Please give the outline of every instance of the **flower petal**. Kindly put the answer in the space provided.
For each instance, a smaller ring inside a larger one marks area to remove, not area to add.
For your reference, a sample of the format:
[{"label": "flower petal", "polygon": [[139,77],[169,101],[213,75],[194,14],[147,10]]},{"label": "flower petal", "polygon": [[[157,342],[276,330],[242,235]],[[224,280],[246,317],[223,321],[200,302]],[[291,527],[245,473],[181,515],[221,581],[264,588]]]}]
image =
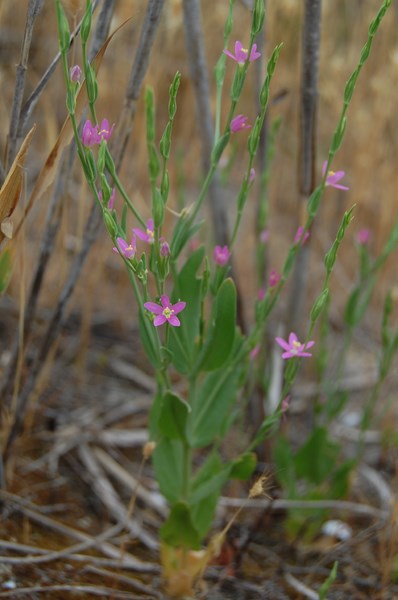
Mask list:
[{"label": "flower petal", "polygon": [[169,298],[167,295],[162,295],[160,299],[162,304],[163,308],[172,308],[171,305]]},{"label": "flower petal", "polygon": [[285,350],[290,351],[290,346],[283,338],[277,337],[276,336],[275,340],[278,344],[280,346]]},{"label": "flower petal", "polygon": [[154,326],[157,327],[163,324],[167,321],[166,317],[162,314],[160,314],[156,316],[153,322]]},{"label": "flower petal", "polygon": [[282,359],[288,359],[294,357],[295,355],[288,351],[289,352],[284,352],[282,355]]},{"label": "flower petal", "polygon": [[171,315],[168,320],[169,324],[175,327],[179,327],[180,326],[180,322],[178,318],[178,317],[174,316],[176,315]]},{"label": "flower petal", "polygon": [[133,231],[137,237],[143,241],[148,241],[148,234],[142,230],[138,228],[133,228]]},{"label": "flower petal", "polygon": [[163,313],[163,308],[157,304],[152,302],[146,302],[145,304],[144,302],[144,307],[151,312],[155,314],[159,315]]},{"label": "flower petal", "polygon": [[186,302],[182,301],[181,301],[171,306],[172,311],[173,309],[174,314],[177,314],[184,310],[186,306]]},{"label": "flower petal", "polygon": [[294,342],[298,342],[298,340],[297,335],[293,332],[292,331],[289,335],[288,342],[290,347],[292,346]]}]

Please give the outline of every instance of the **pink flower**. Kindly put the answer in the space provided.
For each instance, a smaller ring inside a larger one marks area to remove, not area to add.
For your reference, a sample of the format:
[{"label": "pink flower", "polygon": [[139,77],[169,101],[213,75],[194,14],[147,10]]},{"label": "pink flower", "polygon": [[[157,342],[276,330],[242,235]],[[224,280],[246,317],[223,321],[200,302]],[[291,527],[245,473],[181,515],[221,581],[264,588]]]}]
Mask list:
[{"label": "pink flower", "polygon": [[243,115],[244,114],[239,114],[232,119],[230,125],[231,132],[235,133],[243,129],[247,129],[251,128],[251,124],[247,124],[248,118]]},{"label": "pink flower", "polygon": [[168,242],[163,240],[162,242],[161,240],[160,251],[160,255],[164,257],[168,257],[170,254],[170,248]]},{"label": "pink flower", "polygon": [[288,341],[286,341],[280,337],[276,337],[275,340],[285,351],[282,355],[282,359],[287,359],[299,356],[304,357],[311,357],[312,354],[305,351],[313,346],[315,342],[314,341],[310,341],[304,344],[298,341],[296,334],[292,332],[289,336]]},{"label": "pink flower", "polygon": [[[115,198],[115,188],[112,188],[111,196],[110,197],[107,204],[107,208],[110,210],[113,210],[114,206]],[[102,191],[100,190],[99,189],[98,194],[101,201],[102,201]]]},{"label": "pink flower", "polygon": [[255,169],[253,168],[251,168],[250,171],[249,179],[249,183],[253,183],[253,182],[255,179]]},{"label": "pink flower", "polygon": [[181,301],[173,305],[171,305],[170,301],[168,296],[162,295],[160,299],[161,302],[161,306],[157,304],[152,302],[148,302],[144,303],[144,307],[156,316],[153,322],[156,327],[168,322],[173,326],[176,327],[180,326],[180,321],[175,315],[181,312],[186,307],[186,303]]},{"label": "pink flower", "polygon": [[257,357],[259,353],[261,348],[260,344],[257,344],[251,351],[249,357],[250,355],[250,359],[253,360]]},{"label": "pink flower", "polygon": [[[326,186],[328,186],[347,191],[349,188],[338,183],[345,175],[345,171],[341,170],[336,172],[332,171],[328,171],[326,179]],[[323,177],[326,172],[327,164],[326,160],[323,165],[322,172]]]},{"label": "pink flower", "polygon": [[109,123],[107,119],[103,119],[100,127],[97,125],[94,126],[88,118],[85,123],[83,127],[82,134],[82,142],[86,147],[90,147],[97,144],[100,144],[102,140],[108,141],[112,133],[114,126],[109,127]]},{"label": "pink flower", "polygon": [[213,258],[215,263],[220,266],[224,266],[228,261],[231,255],[230,250],[229,252],[228,246],[220,247],[222,246],[215,246],[213,254]]},{"label": "pink flower", "polygon": [[81,77],[81,69],[79,65],[74,65],[74,66],[70,68],[70,78],[72,82],[76,83],[80,81]]},{"label": "pink flower", "polygon": [[[236,41],[235,46],[235,55],[225,49],[223,50],[224,54],[225,54],[234,60],[240,65],[242,65],[246,62],[248,55],[248,49],[243,48],[241,41]],[[252,62],[260,57],[261,53],[257,52],[257,45],[253,44],[252,48],[250,53],[249,62]]]},{"label": "pink flower", "polygon": [[259,289],[258,294],[258,300],[261,301],[265,298],[266,293],[266,289],[263,287]]},{"label": "pink flower", "polygon": [[111,128],[109,125],[109,121],[105,118],[104,118],[101,123],[98,133],[98,134],[102,140],[108,141],[110,138],[114,128],[113,124]]},{"label": "pink flower", "polygon": [[268,242],[269,238],[269,231],[268,229],[264,229],[260,234],[260,239],[261,243],[265,244]]},{"label": "pink flower", "polygon": [[133,234],[129,245],[123,238],[119,237],[115,238],[119,247],[113,247],[113,251],[123,254],[125,258],[129,259],[134,257],[136,252],[136,240]]},{"label": "pink flower", "polygon": [[358,232],[356,238],[358,244],[363,245],[367,245],[371,237],[371,231],[368,229],[363,229],[359,231]]},{"label": "pink flower", "polygon": [[274,269],[271,269],[269,276],[268,283],[269,283],[269,287],[273,288],[274,287],[278,284],[281,278],[281,277],[278,272]]},{"label": "pink flower", "polygon": [[155,238],[154,231],[154,223],[152,218],[149,218],[146,224],[146,230],[144,231],[138,228],[134,228],[133,231],[137,236],[140,239],[150,244],[154,243]]},{"label": "pink flower", "polygon": [[82,134],[82,141],[85,147],[90,147],[100,143],[101,139],[98,133],[98,125],[94,126],[88,118],[85,123],[83,127]]},{"label": "pink flower", "polygon": [[[303,234],[304,229],[301,225],[300,227],[298,227],[294,240],[295,243],[299,242]],[[308,231],[306,231],[302,240],[301,245],[304,245],[310,236],[310,232]]]}]

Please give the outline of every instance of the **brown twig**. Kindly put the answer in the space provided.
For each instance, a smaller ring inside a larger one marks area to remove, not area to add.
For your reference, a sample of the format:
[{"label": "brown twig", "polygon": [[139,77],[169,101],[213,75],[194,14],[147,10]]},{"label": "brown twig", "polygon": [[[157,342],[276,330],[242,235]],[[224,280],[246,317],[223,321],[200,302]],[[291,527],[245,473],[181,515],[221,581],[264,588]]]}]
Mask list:
[{"label": "brown twig", "polygon": [[[43,75],[38,83],[25,102],[20,112],[20,116],[18,128],[18,138],[23,137],[27,124],[36,105],[39,99],[41,94],[45,88],[61,58],[61,53],[58,52]],[[71,34],[70,39],[70,46],[73,43],[80,30],[81,22],[80,22]],[[93,0],[93,13],[94,13],[100,0]]]},{"label": "brown twig", "polygon": [[19,126],[22,102],[25,86],[26,75],[28,67],[28,62],[33,32],[34,23],[36,18],[39,14],[44,4],[44,0],[29,0],[23,41],[22,44],[19,64],[17,65],[14,95],[11,111],[10,125],[7,140],[5,167],[6,172],[15,158],[17,145],[17,134]]},{"label": "brown twig", "polygon": [[[0,497],[15,509],[21,512],[31,520],[38,523],[42,526],[57,532],[66,537],[83,541],[89,540],[93,540],[92,536],[57,521],[47,516],[40,514],[40,507],[38,507],[28,501],[6,491],[0,489]],[[106,541],[97,541],[96,548],[100,550],[107,556],[117,560],[119,565],[144,573],[158,573],[160,569],[159,565],[142,561],[128,553],[124,553],[123,557],[120,557],[120,550],[110,543]]]},{"label": "brown twig", "polygon": [[154,42],[164,3],[164,0],[148,0],[147,9],[134,61],[128,83],[122,113],[119,122],[117,140],[111,146],[113,157],[118,170],[120,169],[132,129],[132,125],[135,114],[136,105],[145,75],[149,66],[150,55]]},{"label": "brown twig", "polygon": [[[315,186],[317,108],[318,102],[318,82],[320,39],[321,7],[321,0],[305,0],[304,21],[302,39],[302,56],[300,134],[300,148],[298,169],[299,175],[299,225],[304,221],[306,202]],[[297,331],[300,336],[300,328],[303,321],[302,317],[306,296],[309,271],[308,265],[310,253],[310,245],[308,241],[298,252],[292,278],[291,294],[288,311],[288,331]]]}]

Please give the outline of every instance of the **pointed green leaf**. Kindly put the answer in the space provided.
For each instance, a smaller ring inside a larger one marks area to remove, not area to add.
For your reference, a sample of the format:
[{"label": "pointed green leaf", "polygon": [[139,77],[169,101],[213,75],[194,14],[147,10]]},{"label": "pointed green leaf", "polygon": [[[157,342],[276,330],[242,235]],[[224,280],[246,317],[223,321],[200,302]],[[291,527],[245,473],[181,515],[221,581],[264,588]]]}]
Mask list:
[{"label": "pointed green leaf", "polygon": [[183,478],[182,470],[183,466],[183,444],[178,440],[171,440],[167,438],[163,438],[156,446],[152,458],[153,465],[156,479],[159,484],[160,490],[167,500],[172,503],[176,502],[180,499],[182,494]]},{"label": "pointed green leaf", "polygon": [[200,369],[210,371],[220,368],[226,361],[231,353],[235,338],[236,324],[236,303],[237,299],[236,288],[232,279],[228,278],[222,284],[219,289],[215,300],[214,315],[206,339],[202,352],[198,360]]},{"label": "pointed green leaf", "polygon": [[239,378],[241,373],[239,368],[235,366],[234,367],[224,368],[211,373],[207,376],[201,384],[194,399],[192,406],[192,411],[189,416],[188,441],[192,447],[202,447],[208,445],[217,437],[221,437],[221,432],[224,422],[227,418],[236,396]]},{"label": "pointed green leaf", "polygon": [[161,539],[171,546],[180,547],[187,547],[190,549],[195,550],[200,548],[201,541],[201,537],[193,525],[190,509],[186,504],[179,502],[173,506],[166,521],[160,529]]},{"label": "pointed green leaf", "polygon": [[167,437],[171,439],[177,439],[185,441],[186,437],[186,426],[187,416],[190,411],[190,407],[187,402],[172,392],[168,391],[163,395],[158,422],[160,432]]}]

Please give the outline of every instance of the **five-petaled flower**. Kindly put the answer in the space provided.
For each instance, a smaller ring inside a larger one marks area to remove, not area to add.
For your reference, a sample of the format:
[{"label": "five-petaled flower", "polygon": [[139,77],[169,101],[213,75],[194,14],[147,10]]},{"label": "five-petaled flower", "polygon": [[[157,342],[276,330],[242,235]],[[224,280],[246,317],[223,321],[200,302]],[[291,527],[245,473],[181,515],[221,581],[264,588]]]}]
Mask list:
[{"label": "five-petaled flower", "polygon": [[117,237],[116,239],[118,247],[113,247],[113,251],[123,254],[125,258],[129,259],[134,257],[136,252],[136,239],[133,233],[131,240],[129,244],[121,237]]},{"label": "five-petaled flower", "polygon": [[243,114],[239,114],[232,119],[230,125],[231,132],[235,133],[243,129],[247,129],[251,128],[251,125],[247,123],[249,117],[245,117]]},{"label": "five-petaled flower", "polygon": [[315,341],[308,341],[307,343],[303,344],[299,341],[296,334],[292,332],[289,336],[288,341],[276,336],[275,340],[282,349],[286,351],[282,353],[282,359],[287,359],[299,356],[302,357],[310,357],[313,355],[306,351],[314,345]]},{"label": "five-petaled flower", "polygon": [[[224,54],[225,54],[237,62],[242,66],[246,61],[248,57],[248,49],[245,49],[240,41],[235,41],[235,55],[229,51],[225,49],[223,50]],[[257,52],[257,45],[253,44],[250,54],[249,58],[249,62],[252,62],[260,57],[261,53]]]},{"label": "five-petaled flower", "polygon": [[229,259],[231,255],[231,253],[228,248],[228,246],[215,246],[213,254],[213,258],[215,263],[220,266],[225,266]]},{"label": "five-petaled flower", "polygon": [[[335,172],[330,170],[327,174],[326,181],[325,185],[346,191],[349,190],[349,187],[342,185],[338,183],[345,175],[345,171],[341,170]],[[326,160],[323,165],[322,172],[323,177],[326,172],[327,164]]]},{"label": "five-petaled flower", "polygon": [[134,228],[133,231],[137,236],[141,240],[151,244],[153,243],[155,239],[154,228],[154,223],[152,218],[149,218],[146,224],[146,229],[145,231],[138,228]]},{"label": "five-petaled flower", "polygon": [[156,315],[152,324],[157,327],[167,322],[176,327],[180,326],[180,322],[176,315],[185,309],[187,303],[180,301],[173,305],[171,303],[168,296],[162,295],[160,298],[161,305],[151,302],[144,303],[144,306],[147,310]]}]

